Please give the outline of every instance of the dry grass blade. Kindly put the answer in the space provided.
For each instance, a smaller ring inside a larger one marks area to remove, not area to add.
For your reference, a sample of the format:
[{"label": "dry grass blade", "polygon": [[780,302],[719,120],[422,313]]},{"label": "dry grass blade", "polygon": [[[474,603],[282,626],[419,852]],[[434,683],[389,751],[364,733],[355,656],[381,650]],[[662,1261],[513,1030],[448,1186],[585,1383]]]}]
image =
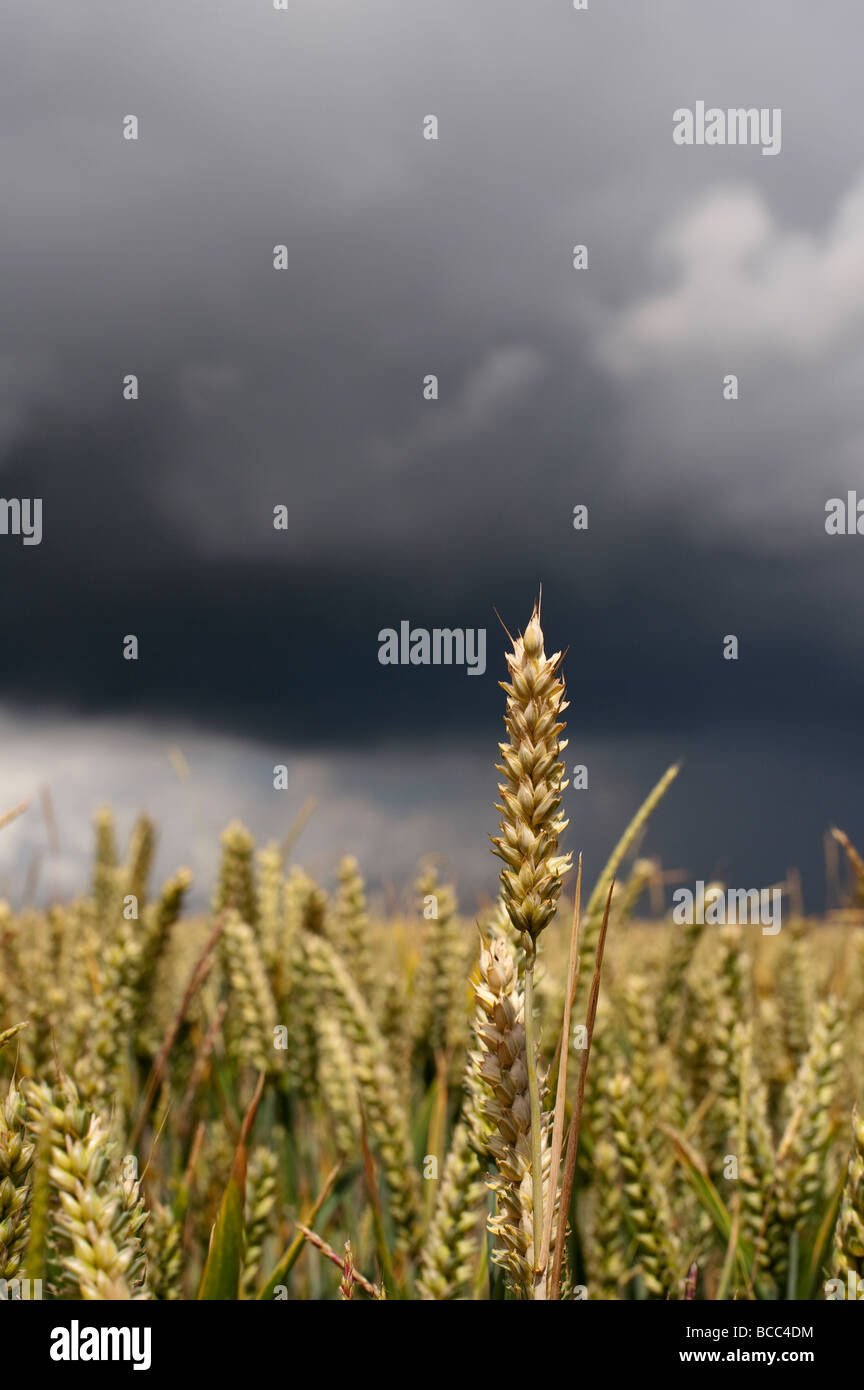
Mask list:
[{"label": "dry grass blade", "polygon": [[367,1137],[366,1119],[361,1106],[361,1141],[365,1181],[371,1209],[375,1236],[375,1243],[385,1288],[391,1297],[396,1298],[400,1296],[399,1287],[387,1241],[374,1161]]},{"label": "dry grass blade", "polygon": [[610,909],[615,883],[614,877],[610,882],[598,944],[587,1013],[585,1047],[581,1060],[576,1101],[569,1129],[564,1174],[561,1187],[558,1236],[556,1240],[550,1285],[550,1300],[560,1300],[566,1225],[575,1175],[579,1133],[584,1102],[585,1084],[593,1034]]},{"label": "dry grass blade", "polygon": [[0,830],[13,821],[27,810],[30,804],[27,800],[20,803],[6,812],[0,815]]},{"label": "dry grass blade", "polygon": [[210,1065],[210,1059],[217,1042],[221,1036],[221,1030],[228,1008],[228,1001],[222,1001],[217,1008],[212,1021],[201,1043],[192,1068],[186,1090],[177,1115],[177,1126],[180,1132],[188,1132],[196,1095],[206,1076]]},{"label": "dry grass blade", "polygon": [[313,796],[306,800],[294,819],[281,845],[281,851],[283,860],[287,861],[305,827],[316,808],[317,802]]},{"label": "dry grass blade", "polygon": [[0,1032],[0,1048],[7,1045],[25,1029],[30,1027],[30,1020],[24,1020]]},{"label": "dry grass blade", "polygon": [[833,827],[830,832],[836,842],[842,846],[854,874],[858,900],[864,900],[864,860],[846,834],[838,828]]},{"label": "dry grass blade", "polygon": [[582,868],[582,857],[580,853],[578,861],[573,920],[569,948],[566,993],[560,1041],[560,1060],[557,1081],[551,1152],[549,1187],[550,1197],[544,1219],[543,1235],[538,1272],[542,1274],[546,1272],[550,1251],[555,1208],[554,1195],[558,1189],[558,1181],[563,1140],[566,1099],[567,1067],[569,1055],[570,1024],[578,971],[578,940],[580,920]]},{"label": "dry grass blade", "polygon": [[[258,1302],[273,1297],[276,1289],[283,1284],[304,1246],[305,1238],[301,1231],[294,1239],[270,1276],[258,1296]],[[336,1165],[330,1171],[313,1205],[303,1213],[307,1223],[316,1221],[341,1172],[341,1165]]]},{"label": "dry grass blade", "polygon": [[344,1276],[348,1275],[356,1283],[373,1299],[378,1300],[383,1298],[383,1291],[377,1287],[360,1273],[348,1255],[343,1259],[318,1235],[306,1226],[298,1222],[298,1229],[307,1241],[326,1258],[336,1265]]},{"label": "dry grass blade", "polygon": [[134,1151],[158,1089],[164,1077],[168,1059],[190,1004],[203,983],[211,967],[215,948],[223,931],[226,914],[221,913],[193,969],[179,1008],[169,1028],[159,1053],[153,1064],[143,1095],[137,1120],[130,1136],[129,1147]]},{"label": "dry grass blade", "polygon": [[632,819],[606,863],[591,895],[586,911],[586,918],[592,918],[599,910],[606,889],[610,880],[614,878],[622,861],[653,812],[680,771],[680,764],[672,764],[655,785]]}]

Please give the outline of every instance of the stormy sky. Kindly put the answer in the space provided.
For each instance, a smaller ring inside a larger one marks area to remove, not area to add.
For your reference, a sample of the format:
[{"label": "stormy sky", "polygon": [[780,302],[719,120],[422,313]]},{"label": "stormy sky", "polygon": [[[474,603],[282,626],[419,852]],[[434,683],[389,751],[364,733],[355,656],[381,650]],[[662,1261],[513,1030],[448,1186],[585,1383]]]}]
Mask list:
[{"label": "stormy sky", "polygon": [[[494,757],[501,728],[504,630],[524,625],[541,582],[548,645],[567,649],[570,762],[589,765],[589,790],[567,792],[570,846],[585,850],[589,877],[650,784],[678,756],[686,766],[644,843],[669,865],[745,887],[774,882],[798,864],[811,907],[824,902],[821,837],[832,822],[864,841],[860,537],[826,536],[825,501],[864,487],[864,153],[857,110],[864,17],[856,0],[592,1],[584,14],[557,0],[294,0],[280,13],[266,0],[73,0],[5,6],[0,45],[0,464],[3,496],[43,498],[42,545],[0,535],[3,791],[8,804],[51,787],[61,844],[40,866],[42,897],[81,882],[92,810],[112,801],[124,830],[139,807],[163,827],[161,868],[192,862],[204,892],[217,829],[236,813],[262,838],[283,836],[308,797],[317,801],[297,854],[326,880],[339,853],[357,851],[374,885],[402,893],[421,854],[438,853],[471,905],[494,886]],[[414,625],[488,629],[488,670],[380,666],[377,632],[406,618]],[[675,146],[673,111],[706,105],[782,109],[782,149]],[[18,901],[46,833],[36,807],[2,835],[0,890]],[[273,791],[273,764],[289,766],[289,790]],[[125,374],[139,376],[140,400],[122,400]],[[740,376],[740,400],[722,399],[726,374]],[[439,376],[440,400],[423,401],[426,374]],[[738,662],[721,658],[727,633],[741,642]],[[140,139],[121,138],[125,115],[139,117]],[[572,268],[574,244],[588,245],[588,270]],[[273,270],[273,246],[288,246],[288,271]],[[589,507],[588,531],[572,529],[575,505]],[[140,641],[138,662],[121,657],[127,633]],[[288,531],[272,529],[275,505],[288,506]],[[439,118],[439,140],[421,138],[426,115]]]}]

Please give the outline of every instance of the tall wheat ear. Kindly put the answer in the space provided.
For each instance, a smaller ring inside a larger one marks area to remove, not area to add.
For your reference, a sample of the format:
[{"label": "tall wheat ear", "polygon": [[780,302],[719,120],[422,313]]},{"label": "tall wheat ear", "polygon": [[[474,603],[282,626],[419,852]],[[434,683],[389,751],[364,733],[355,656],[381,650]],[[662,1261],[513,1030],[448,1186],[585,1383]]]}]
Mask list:
[{"label": "tall wheat ear", "polygon": [[[513,651],[506,656],[510,680],[500,683],[507,697],[505,720],[508,740],[499,744],[502,762],[498,769],[504,779],[500,784],[501,836],[492,837],[493,852],[505,862],[500,874],[502,900],[513,928],[520,934],[525,954],[524,980],[525,1088],[528,1104],[527,1131],[530,1141],[531,1218],[535,1298],[545,1298],[546,1280],[540,1266],[544,1224],[544,1140],[546,1124],[541,1118],[534,989],[538,938],[555,914],[564,876],[572,866],[571,855],[558,853],[558,839],[568,823],[562,814],[562,791],[567,785],[560,756],[566,746],[560,716],[567,707],[563,683],[558,674],[563,654],[546,655],[539,610],[536,605],[524,634],[513,640]],[[492,959],[486,962],[495,972],[502,962]]]}]

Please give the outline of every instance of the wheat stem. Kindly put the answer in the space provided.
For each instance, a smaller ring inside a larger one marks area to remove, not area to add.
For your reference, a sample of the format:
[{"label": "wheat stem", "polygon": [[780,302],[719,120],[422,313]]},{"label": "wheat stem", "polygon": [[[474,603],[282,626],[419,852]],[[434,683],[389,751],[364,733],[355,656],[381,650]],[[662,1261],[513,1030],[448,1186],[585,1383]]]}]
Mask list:
[{"label": "wheat stem", "polygon": [[543,1223],[543,1188],[539,1085],[537,1065],[537,1047],[534,995],[534,968],[536,957],[532,942],[530,954],[526,955],[525,970],[525,993],[524,1014],[526,1057],[530,1114],[531,1142],[534,1284],[534,1298],[539,1299],[545,1298],[545,1280],[540,1265]]}]

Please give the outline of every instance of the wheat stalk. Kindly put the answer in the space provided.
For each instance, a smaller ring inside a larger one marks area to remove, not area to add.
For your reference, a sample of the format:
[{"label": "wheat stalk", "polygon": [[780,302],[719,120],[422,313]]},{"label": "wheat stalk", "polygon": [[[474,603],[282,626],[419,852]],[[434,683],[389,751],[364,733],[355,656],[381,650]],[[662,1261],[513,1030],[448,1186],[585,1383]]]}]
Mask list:
[{"label": "wheat stalk", "polygon": [[558,855],[558,838],[568,823],[561,813],[561,793],[567,784],[559,757],[567,745],[560,716],[567,709],[563,684],[557,674],[563,656],[559,651],[547,658],[539,612],[536,605],[524,634],[513,640],[513,652],[507,654],[510,682],[500,682],[507,696],[505,723],[509,741],[498,744],[503,763],[497,769],[505,779],[500,785],[501,837],[492,837],[493,851],[505,862],[500,874],[502,900],[513,927],[521,934],[525,953],[525,988],[524,1011],[527,1080],[530,1120],[533,1252],[536,1298],[545,1298],[545,1274],[540,1266],[543,1219],[542,1135],[535,1027],[535,969],[538,938],[555,913],[564,874],[571,868],[571,855]]}]

